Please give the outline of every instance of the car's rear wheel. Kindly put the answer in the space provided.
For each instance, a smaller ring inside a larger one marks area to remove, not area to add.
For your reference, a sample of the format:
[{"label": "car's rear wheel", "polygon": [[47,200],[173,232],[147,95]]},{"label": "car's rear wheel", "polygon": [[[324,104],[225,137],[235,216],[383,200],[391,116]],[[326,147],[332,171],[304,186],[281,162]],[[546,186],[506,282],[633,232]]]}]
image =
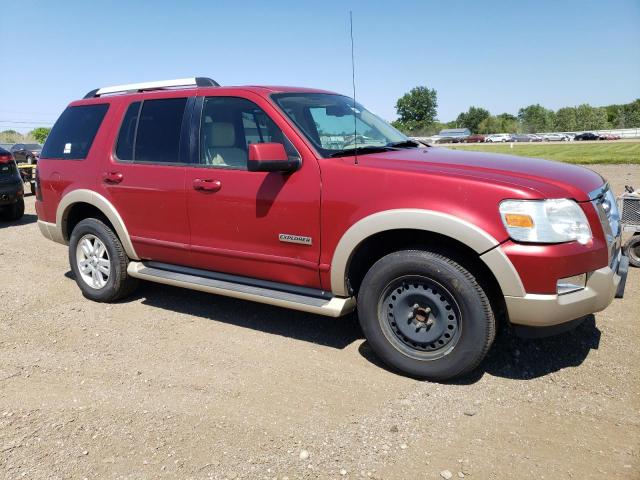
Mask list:
[{"label": "car's rear wheel", "polygon": [[628,256],[630,264],[636,267],[640,267],[640,234],[636,234],[626,242],[624,246],[624,253]]},{"label": "car's rear wheel", "polygon": [[374,264],[364,277],[358,296],[358,314],[363,331],[374,352],[387,364],[397,370],[415,377],[433,380],[445,380],[460,376],[476,368],[489,350],[495,335],[495,319],[486,294],[473,275],[461,265],[451,259],[437,253],[415,250],[407,250],[389,254]]},{"label": "car's rear wheel", "polygon": [[137,280],[127,275],[127,267],[129,260],[116,234],[106,225],[98,219],[91,218],[80,221],[75,227],[71,235],[69,246],[69,261],[77,283],[84,296],[92,300],[100,302],[110,302],[115,301],[131,293],[137,285]]}]

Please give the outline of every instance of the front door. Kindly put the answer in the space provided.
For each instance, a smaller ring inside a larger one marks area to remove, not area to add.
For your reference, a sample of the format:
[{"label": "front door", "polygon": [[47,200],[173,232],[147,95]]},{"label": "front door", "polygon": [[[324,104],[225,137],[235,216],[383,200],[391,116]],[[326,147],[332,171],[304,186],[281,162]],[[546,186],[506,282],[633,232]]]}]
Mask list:
[{"label": "front door", "polygon": [[[214,271],[310,287],[320,288],[318,267],[320,247],[320,175],[317,160],[311,155],[302,157],[300,145],[296,147],[285,135],[282,128],[266,113],[273,107],[257,97],[251,100],[237,96],[213,96],[197,99],[193,127],[198,130],[195,163],[187,167],[186,186],[191,236],[190,244],[192,265]],[[289,155],[302,158],[302,166],[298,171],[288,174],[277,172],[251,172],[247,170],[248,144],[261,142],[283,143]]]}]

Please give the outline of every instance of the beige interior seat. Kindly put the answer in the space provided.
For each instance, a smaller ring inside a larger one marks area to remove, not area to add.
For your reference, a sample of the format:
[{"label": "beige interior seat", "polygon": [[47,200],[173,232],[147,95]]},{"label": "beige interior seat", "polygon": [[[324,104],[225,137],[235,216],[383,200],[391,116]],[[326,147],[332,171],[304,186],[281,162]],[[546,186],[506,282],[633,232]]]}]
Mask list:
[{"label": "beige interior seat", "polygon": [[214,122],[207,119],[204,126],[204,154],[207,165],[218,165],[245,168],[247,164],[247,152],[236,146],[236,138],[234,125],[229,122]]}]

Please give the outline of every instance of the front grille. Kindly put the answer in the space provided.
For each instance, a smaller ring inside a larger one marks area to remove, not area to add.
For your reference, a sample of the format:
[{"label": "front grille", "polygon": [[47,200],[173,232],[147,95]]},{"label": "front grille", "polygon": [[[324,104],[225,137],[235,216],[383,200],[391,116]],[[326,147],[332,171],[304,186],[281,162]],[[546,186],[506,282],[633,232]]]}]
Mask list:
[{"label": "front grille", "polygon": [[640,196],[621,196],[620,201],[621,220],[624,225],[640,226]]}]

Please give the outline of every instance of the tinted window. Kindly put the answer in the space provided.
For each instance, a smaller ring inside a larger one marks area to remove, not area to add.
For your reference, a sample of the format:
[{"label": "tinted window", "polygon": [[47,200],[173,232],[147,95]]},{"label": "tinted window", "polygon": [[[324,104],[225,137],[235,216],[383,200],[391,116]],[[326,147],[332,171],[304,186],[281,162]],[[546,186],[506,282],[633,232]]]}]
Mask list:
[{"label": "tinted window", "polygon": [[134,158],[133,154],[136,128],[141,102],[134,102],[129,107],[124,118],[120,129],[116,151],[116,156],[122,160],[133,160]]},{"label": "tinted window", "polygon": [[172,98],[166,99],[144,101],[140,113],[135,140],[134,161],[166,163],[174,163],[179,162],[179,151],[181,128],[187,98]]},{"label": "tinted window", "polygon": [[86,158],[95,136],[108,109],[108,104],[98,104],[68,107],[56,122],[46,141],[42,151],[41,158],[80,159]]},{"label": "tinted window", "polygon": [[255,143],[282,143],[290,157],[300,158],[298,153],[279,128],[258,105],[248,100],[235,97],[210,97],[205,99],[203,109],[200,128],[200,163],[206,165],[242,169],[246,169],[248,157],[248,145]]}]

